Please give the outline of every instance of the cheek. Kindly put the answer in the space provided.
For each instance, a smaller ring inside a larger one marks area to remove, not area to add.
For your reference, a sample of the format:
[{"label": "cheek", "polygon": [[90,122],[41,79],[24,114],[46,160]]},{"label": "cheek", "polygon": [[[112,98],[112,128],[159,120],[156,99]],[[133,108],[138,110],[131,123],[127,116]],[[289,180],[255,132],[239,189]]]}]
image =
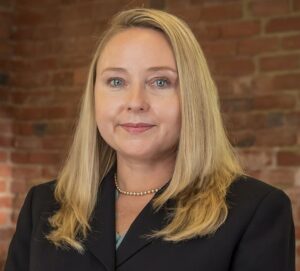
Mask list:
[{"label": "cheek", "polygon": [[111,122],[113,119],[113,112],[112,114],[113,109],[112,106],[108,106],[109,103],[105,97],[97,97],[96,95],[95,104],[95,115],[96,121],[100,134],[103,135],[107,132],[108,128],[111,124]]},{"label": "cheek", "polygon": [[171,125],[174,126],[174,125],[177,127],[181,125],[181,115],[180,106],[179,102],[177,98],[175,99],[174,97],[174,99],[168,102],[168,103],[161,107],[162,112],[160,112],[160,116],[165,119],[165,122],[169,123],[170,127]]}]

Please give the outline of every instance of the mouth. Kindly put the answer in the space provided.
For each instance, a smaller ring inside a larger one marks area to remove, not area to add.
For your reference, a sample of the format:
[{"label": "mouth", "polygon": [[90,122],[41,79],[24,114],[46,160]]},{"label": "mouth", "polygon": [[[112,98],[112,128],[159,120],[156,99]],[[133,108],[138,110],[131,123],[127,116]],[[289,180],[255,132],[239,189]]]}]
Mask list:
[{"label": "mouth", "polygon": [[148,123],[125,123],[120,125],[120,126],[128,132],[131,133],[135,134],[144,132],[156,126]]}]

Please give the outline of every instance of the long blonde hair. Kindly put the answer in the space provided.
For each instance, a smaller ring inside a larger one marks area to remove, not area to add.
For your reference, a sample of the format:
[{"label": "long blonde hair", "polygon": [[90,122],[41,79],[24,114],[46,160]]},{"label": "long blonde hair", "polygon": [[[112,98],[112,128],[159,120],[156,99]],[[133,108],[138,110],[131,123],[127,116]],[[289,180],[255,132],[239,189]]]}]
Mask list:
[{"label": "long blonde hair", "polygon": [[152,232],[149,236],[175,242],[199,236],[203,236],[214,233],[225,221],[228,213],[228,207],[226,203],[226,195],[229,186],[237,176],[243,173],[241,166],[226,135],[221,116],[217,91],[202,51],[195,37],[186,23],[175,16],[163,11],[147,8],[135,8],[117,13],[110,22],[108,29],[102,35],[90,66],[87,82],[81,105],[81,109],[72,145],[65,163],[58,176],[55,191],[55,197],[61,207],[49,220],[53,229],[46,237],[56,245],[61,247],[70,246],[82,253],[84,249],[79,235],[86,238],[90,229],[89,221],[96,202],[98,189],[102,179],[108,172],[116,161],[115,151],[103,140],[97,128],[95,119],[94,88],[97,61],[104,47],[112,36],[131,27],[140,27],[156,29],[164,34],[172,48],[177,66],[180,88],[181,116],[181,127],[174,172],[168,187],[153,201],[153,208],[157,210],[170,199],[174,199],[176,203],[173,210],[170,222],[161,230]]}]

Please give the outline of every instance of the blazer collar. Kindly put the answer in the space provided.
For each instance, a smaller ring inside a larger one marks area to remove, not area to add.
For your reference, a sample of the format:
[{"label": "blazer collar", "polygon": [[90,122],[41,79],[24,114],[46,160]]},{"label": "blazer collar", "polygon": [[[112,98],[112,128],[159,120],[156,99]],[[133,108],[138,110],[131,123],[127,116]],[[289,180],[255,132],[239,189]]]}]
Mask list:
[{"label": "blazer collar", "polygon": [[171,205],[171,200],[163,207],[155,213],[152,207],[152,203],[155,198],[165,190],[169,183],[167,183],[159,190],[138,215],[131,225],[117,250],[116,249],[115,220],[115,195],[114,174],[116,171],[116,164],[115,164],[101,182],[98,193],[99,197],[95,207],[90,225],[91,225],[91,231],[87,239],[86,244],[87,249],[105,266],[106,270],[111,271],[122,264],[130,257],[137,253],[148,245],[153,241],[142,236],[152,232],[152,230],[159,230],[165,225],[167,208]]},{"label": "blazer collar", "polygon": [[115,193],[114,189],[113,175],[115,171],[115,165],[112,168],[104,178],[99,186],[98,197],[93,214],[90,221],[91,231],[90,231],[86,241],[86,246],[89,251],[104,265],[107,271],[111,271],[115,270]]}]

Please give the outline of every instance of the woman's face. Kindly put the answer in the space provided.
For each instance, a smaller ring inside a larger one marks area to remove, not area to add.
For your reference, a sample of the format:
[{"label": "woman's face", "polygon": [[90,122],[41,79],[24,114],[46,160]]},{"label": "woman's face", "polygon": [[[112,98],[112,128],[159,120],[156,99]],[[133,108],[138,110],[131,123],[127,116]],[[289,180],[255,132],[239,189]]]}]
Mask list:
[{"label": "woman's face", "polygon": [[97,64],[95,88],[95,106],[96,120],[99,131],[104,140],[123,158],[154,161],[174,155],[174,149],[178,144],[181,123],[180,114],[179,87],[177,70],[175,60],[170,46],[162,33],[153,29],[137,28],[127,29],[117,34],[110,39],[103,50]]}]

